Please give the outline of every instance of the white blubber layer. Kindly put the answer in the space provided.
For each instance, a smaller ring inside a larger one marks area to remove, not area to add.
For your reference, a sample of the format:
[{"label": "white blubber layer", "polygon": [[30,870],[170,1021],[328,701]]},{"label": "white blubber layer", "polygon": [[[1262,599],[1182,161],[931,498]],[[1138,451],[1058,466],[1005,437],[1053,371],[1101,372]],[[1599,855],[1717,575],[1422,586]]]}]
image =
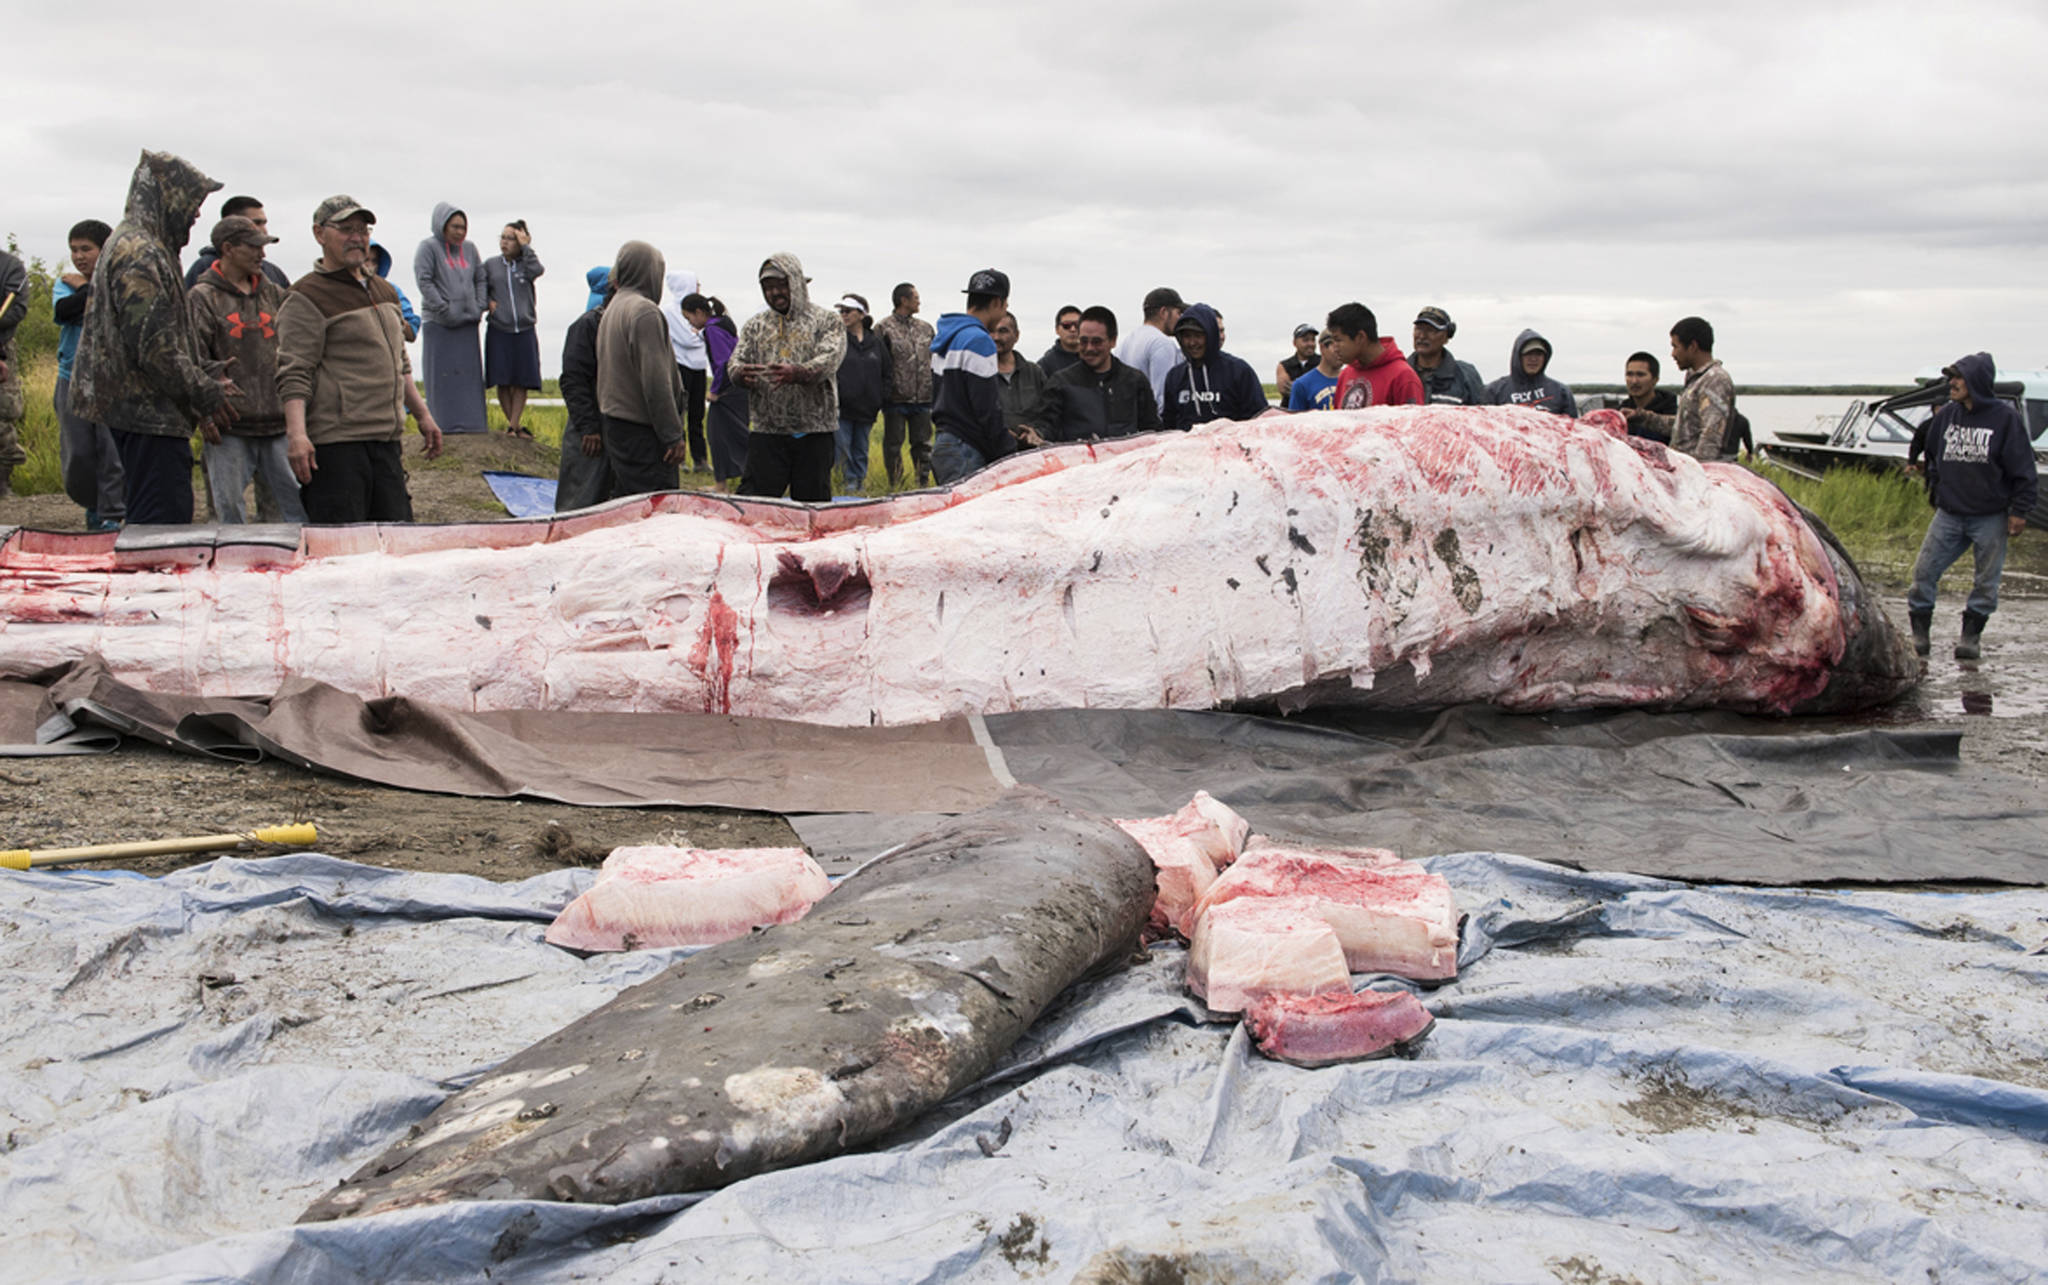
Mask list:
[{"label": "white blubber layer", "polygon": [[607,857],[596,883],[567,906],[548,929],[546,939],[553,944],[585,951],[616,951],[669,946],[703,946],[738,938],[756,927],[798,920],[830,890],[829,879],[802,848],[709,850],[653,845],[617,848]]}]

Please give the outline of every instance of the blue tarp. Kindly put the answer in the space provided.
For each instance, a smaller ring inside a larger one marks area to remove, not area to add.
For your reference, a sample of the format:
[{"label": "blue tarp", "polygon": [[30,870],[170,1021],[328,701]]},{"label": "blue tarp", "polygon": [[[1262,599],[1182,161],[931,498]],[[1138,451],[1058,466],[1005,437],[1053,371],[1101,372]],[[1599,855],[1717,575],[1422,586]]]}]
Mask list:
[{"label": "blue tarp", "polygon": [[516,472],[485,470],[483,476],[494,494],[513,518],[548,516],[555,512],[558,482],[553,478],[543,478]]},{"label": "blue tarp", "polygon": [[1468,913],[1459,980],[1422,996],[1439,1021],[1417,1057],[1310,1071],[1263,1060],[1236,1027],[1204,1024],[1182,991],[1183,951],[1156,947],[1142,964],[1089,986],[1030,1033],[1003,1072],[884,1149],[752,1178],[717,1193],[614,1208],[517,1201],[446,1206],[301,1228],[291,1222],[316,1196],[401,1135],[454,1087],[679,957],[680,951],[580,959],[542,942],[544,922],[592,876],[576,870],[503,886],[464,876],[393,872],[318,856],[219,861],[158,880],[31,872],[0,881],[1,1203],[0,1252],[12,1276],[133,1280],[482,1278],[498,1280],[1268,1280],[1726,1278],[2036,1279],[2048,1246],[2048,1024],[2042,1023],[2048,891],[1907,894],[1697,886],[1556,867],[1491,853],[1434,858]]}]

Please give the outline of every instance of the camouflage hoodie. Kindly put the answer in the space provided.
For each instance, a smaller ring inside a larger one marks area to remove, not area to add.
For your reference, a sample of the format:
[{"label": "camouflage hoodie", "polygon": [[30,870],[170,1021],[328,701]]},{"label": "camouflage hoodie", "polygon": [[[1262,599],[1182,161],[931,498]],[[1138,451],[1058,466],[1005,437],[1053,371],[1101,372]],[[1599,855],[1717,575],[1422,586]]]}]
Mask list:
[{"label": "camouflage hoodie", "polygon": [[205,197],[222,186],[177,155],[144,150],[133,177],[124,216],[103,249],[83,323],[70,390],[70,405],[78,417],[135,434],[187,437],[198,422],[219,410],[225,398],[215,372],[197,356],[178,256]]},{"label": "camouflage hoodie", "polygon": [[787,314],[767,308],[746,320],[729,363],[770,364],[787,363],[802,367],[818,376],[815,381],[783,384],[762,381],[749,386],[753,431],[781,435],[836,431],[838,418],[836,374],[846,349],[846,328],[834,311],[811,303],[801,262],[787,252],[771,255],[761,267],[776,266],[790,282],[790,304]]}]

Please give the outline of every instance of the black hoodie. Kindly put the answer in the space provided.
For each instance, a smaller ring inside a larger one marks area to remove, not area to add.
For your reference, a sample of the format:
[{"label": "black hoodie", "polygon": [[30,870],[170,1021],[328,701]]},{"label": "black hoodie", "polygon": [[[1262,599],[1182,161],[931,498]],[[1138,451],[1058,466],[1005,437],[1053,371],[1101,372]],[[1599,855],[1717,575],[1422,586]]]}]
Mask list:
[{"label": "black hoodie", "polygon": [[1215,419],[1249,420],[1270,409],[1259,376],[1247,362],[1222,350],[1213,308],[1199,302],[1185,310],[1175,329],[1186,326],[1191,320],[1200,326],[1207,339],[1205,354],[1199,362],[1184,362],[1170,370],[1164,386],[1163,428],[1182,431]]},{"label": "black hoodie", "polygon": [[1994,394],[1996,366],[1990,354],[1981,352],[1958,359],[1950,369],[1961,375],[1974,406],[1952,401],[1937,409],[1926,426],[1926,468],[1931,498],[1938,509],[1963,517],[2005,513],[2024,518],[2034,507],[2038,489],[2037,466],[2023,419],[2014,407]]},{"label": "black hoodie", "polygon": [[[1548,340],[1533,329],[1525,329],[1517,337],[1511,350],[1508,373],[1488,386],[1486,390],[1487,399],[1491,404],[1525,406],[1569,417],[1577,417],[1576,402],[1568,386],[1546,374],[1553,350]],[[1521,351],[1532,342],[1540,345],[1545,360],[1538,374],[1531,376],[1522,371]]]}]

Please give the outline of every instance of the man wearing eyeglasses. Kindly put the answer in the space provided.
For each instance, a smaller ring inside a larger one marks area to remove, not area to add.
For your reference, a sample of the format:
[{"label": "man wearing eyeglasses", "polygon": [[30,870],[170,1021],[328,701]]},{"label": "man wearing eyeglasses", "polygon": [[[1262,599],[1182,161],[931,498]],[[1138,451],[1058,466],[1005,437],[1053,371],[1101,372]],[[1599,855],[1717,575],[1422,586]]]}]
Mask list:
[{"label": "man wearing eyeglasses", "polygon": [[1044,374],[1051,377],[1080,361],[1078,337],[1082,311],[1078,306],[1070,304],[1060,308],[1056,315],[1056,342],[1046,350],[1037,363]]},{"label": "man wearing eyeglasses", "polygon": [[366,265],[375,215],[346,194],[324,200],[314,211],[312,232],[323,253],[312,271],[295,282],[278,313],[278,392],[284,404],[287,456],[301,485],[300,498],[312,523],[407,522],[414,520],[400,447],[407,411],[417,420],[428,460],[440,454],[443,435],[412,378],[395,288]]},{"label": "man wearing eyeglasses", "polygon": [[1051,440],[1078,441],[1160,431],[1162,425],[1150,382],[1143,372],[1114,357],[1113,350],[1118,338],[1117,318],[1111,309],[1097,304],[1080,313],[1076,329],[1078,361],[1051,378],[1045,394],[1052,426]]}]

